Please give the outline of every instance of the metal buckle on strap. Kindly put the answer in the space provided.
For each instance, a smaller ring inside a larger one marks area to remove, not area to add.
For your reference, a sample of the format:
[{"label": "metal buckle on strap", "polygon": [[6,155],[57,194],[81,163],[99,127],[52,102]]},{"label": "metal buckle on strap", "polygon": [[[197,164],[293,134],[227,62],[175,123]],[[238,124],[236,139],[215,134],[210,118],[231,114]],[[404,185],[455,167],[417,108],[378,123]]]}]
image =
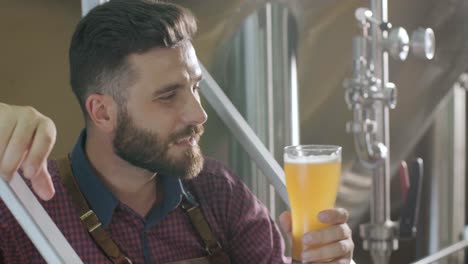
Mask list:
[{"label": "metal buckle on strap", "polygon": [[127,257],[124,255],[122,255],[116,258],[111,258],[112,262],[115,264],[133,264],[131,260]]},{"label": "metal buckle on strap", "polygon": [[[94,212],[95,211],[90,210],[84,214],[80,216],[80,220],[85,224],[89,232],[93,232],[94,231],[102,225]],[[90,220],[88,222],[88,219]],[[89,219],[90,216],[91,218]]]},{"label": "metal buckle on strap", "polygon": [[221,251],[222,249],[221,245],[218,240],[217,242],[216,240],[216,246],[215,248],[211,248],[207,246],[206,245],[205,249],[208,253],[210,256],[217,252]]},{"label": "metal buckle on strap", "polygon": [[187,212],[189,212],[197,208],[198,208],[198,206],[187,201],[183,201],[181,204],[181,207]]},{"label": "metal buckle on strap", "polygon": [[197,208],[196,206],[192,206],[189,208],[183,208],[188,212],[189,212]]}]

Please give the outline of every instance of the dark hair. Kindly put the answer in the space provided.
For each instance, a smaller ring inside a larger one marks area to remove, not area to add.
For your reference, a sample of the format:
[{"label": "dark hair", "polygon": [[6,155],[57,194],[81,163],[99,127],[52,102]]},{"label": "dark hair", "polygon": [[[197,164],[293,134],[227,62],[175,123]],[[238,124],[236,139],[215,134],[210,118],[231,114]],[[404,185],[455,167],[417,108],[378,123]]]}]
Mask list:
[{"label": "dark hair", "polygon": [[112,0],[91,10],[79,23],[73,35],[69,52],[70,72],[70,80],[72,89],[78,100],[87,121],[88,117],[85,105],[87,96],[92,93],[109,94],[118,102],[125,102],[126,88],[130,84],[135,75],[127,61],[128,54],[137,53],[143,53],[155,47],[173,47],[190,40],[197,30],[194,16],[186,9],[174,4],[148,0]]}]

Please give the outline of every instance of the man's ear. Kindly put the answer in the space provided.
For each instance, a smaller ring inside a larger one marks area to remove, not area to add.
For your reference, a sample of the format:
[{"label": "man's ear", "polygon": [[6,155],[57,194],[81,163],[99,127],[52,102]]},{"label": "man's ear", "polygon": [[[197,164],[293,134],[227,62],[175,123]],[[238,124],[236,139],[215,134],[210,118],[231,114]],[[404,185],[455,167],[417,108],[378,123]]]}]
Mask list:
[{"label": "man's ear", "polygon": [[89,116],[94,125],[99,129],[110,134],[116,126],[117,122],[117,104],[111,96],[99,94],[92,94],[87,97],[85,105]]}]

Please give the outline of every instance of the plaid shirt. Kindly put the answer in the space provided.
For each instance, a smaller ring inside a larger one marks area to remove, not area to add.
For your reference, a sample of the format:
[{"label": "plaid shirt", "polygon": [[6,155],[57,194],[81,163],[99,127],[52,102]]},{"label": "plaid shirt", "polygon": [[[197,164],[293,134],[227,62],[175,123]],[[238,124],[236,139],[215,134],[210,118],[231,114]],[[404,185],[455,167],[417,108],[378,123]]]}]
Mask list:
[{"label": "plaid shirt", "polygon": [[[83,150],[85,136],[83,132],[72,153],[72,168],[81,190],[111,236],[123,251],[132,259],[133,263],[163,263],[200,257],[206,255],[204,245],[186,213],[179,205],[183,195],[188,191],[195,195],[208,222],[219,241],[233,263],[290,263],[291,259],[284,256],[284,242],[275,224],[265,207],[232,172],[218,162],[209,159],[205,161],[204,168],[198,177],[183,183],[173,177],[161,176],[161,180],[165,194],[163,202],[153,208],[144,219],[128,207],[118,201],[93,172]],[[51,201],[41,203],[84,263],[111,263],[98,248],[80,221],[77,211],[70,197],[61,182],[55,161],[49,161],[49,168],[56,191],[55,197]],[[0,201],[0,263],[46,263],[40,255],[2,201]]]}]

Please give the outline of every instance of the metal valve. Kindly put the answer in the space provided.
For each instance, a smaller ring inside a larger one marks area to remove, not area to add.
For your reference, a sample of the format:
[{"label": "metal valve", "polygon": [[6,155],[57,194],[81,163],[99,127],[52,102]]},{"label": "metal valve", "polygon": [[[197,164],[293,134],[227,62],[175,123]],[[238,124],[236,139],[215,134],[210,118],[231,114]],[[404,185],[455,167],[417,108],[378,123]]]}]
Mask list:
[{"label": "metal valve", "polygon": [[398,27],[390,30],[389,35],[385,42],[385,48],[393,58],[397,60],[402,61],[406,60],[408,54],[411,46],[412,53],[418,58],[431,60],[434,56],[435,52],[435,36],[433,30],[429,28],[419,28],[412,33],[410,39],[406,30],[402,27]]},{"label": "metal valve", "polygon": [[431,60],[434,56],[435,52],[435,36],[433,30],[430,28],[419,28],[413,32],[411,36],[411,47],[413,54],[420,58]]},{"label": "metal valve", "polygon": [[401,27],[392,28],[392,24],[385,21],[380,21],[374,17],[372,11],[366,8],[358,8],[355,12],[355,17],[360,22],[362,27],[367,27],[371,24],[378,25],[382,31],[388,31],[389,33],[383,44],[385,49],[395,60],[402,61],[406,60],[410,50],[410,47],[415,56],[419,58],[431,60],[434,56],[435,52],[435,36],[433,30],[430,28],[419,28],[413,31],[410,38],[406,30]]},{"label": "metal valve", "polygon": [[381,23],[373,17],[373,15],[372,11],[367,8],[360,7],[362,8],[356,8],[355,15],[356,19],[362,23],[362,24],[366,24],[367,22],[367,21],[377,24]]},{"label": "metal valve", "polygon": [[419,213],[421,195],[423,176],[423,160],[420,158],[416,158],[411,164],[408,169],[407,163],[403,161],[400,166],[400,180],[403,206],[401,210],[399,230],[399,235],[400,239],[406,239],[415,238]]},{"label": "metal valve", "polygon": [[402,27],[398,27],[390,30],[388,37],[385,42],[385,48],[393,58],[397,60],[402,61],[406,60],[409,52],[410,47],[409,42],[410,44],[410,39],[406,30]]}]

